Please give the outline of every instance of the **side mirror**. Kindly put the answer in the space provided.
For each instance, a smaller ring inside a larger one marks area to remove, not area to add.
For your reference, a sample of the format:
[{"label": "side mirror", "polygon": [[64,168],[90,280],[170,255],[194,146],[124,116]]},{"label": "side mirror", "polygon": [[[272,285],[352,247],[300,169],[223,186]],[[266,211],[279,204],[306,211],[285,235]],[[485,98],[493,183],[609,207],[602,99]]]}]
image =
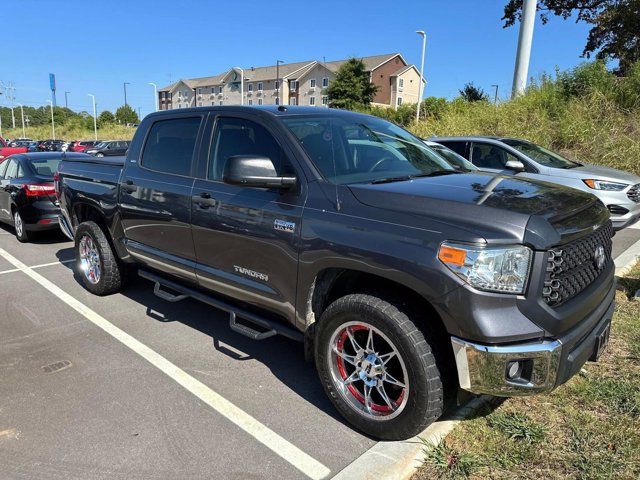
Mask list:
[{"label": "side mirror", "polygon": [[525,170],[525,166],[524,165],[521,161],[517,160],[508,160],[505,165],[505,168],[516,172],[521,172]]},{"label": "side mirror", "polygon": [[238,155],[227,158],[223,174],[223,181],[228,184],[261,188],[278,188],[285,189],[294,186],[296,182],[296,177],[284,177],[278,176],[274,165],[270,158],[262,156],[248,155]]}]

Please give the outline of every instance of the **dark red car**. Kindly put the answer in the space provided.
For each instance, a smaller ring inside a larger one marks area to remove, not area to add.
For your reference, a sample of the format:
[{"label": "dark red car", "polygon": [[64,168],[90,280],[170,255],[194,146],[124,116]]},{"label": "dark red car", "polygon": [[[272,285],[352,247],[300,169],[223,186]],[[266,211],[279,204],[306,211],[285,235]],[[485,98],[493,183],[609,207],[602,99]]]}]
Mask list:
[{"label": "dark red car", "polygon": [[9,147],[4,139],[0,136],[0,161],[5,158],[13,154],[27,153],[28,147],[24,146],[16,147]]},{"label": "dark red car", "polygon": [[85,152],[87,149],[92,147],[98,143],[100,143],[96,141],[76,141],[72,142],[68,149],[68,151],[77,152]]}]

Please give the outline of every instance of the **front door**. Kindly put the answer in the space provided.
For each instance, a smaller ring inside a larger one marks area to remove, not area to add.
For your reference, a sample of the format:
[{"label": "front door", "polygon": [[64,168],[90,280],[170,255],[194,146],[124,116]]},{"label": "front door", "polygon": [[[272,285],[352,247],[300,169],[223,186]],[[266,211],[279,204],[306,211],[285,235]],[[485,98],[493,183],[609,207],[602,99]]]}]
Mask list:
[{"label": "front door", "polygon": [[17,165],[14,159],[5,159],[0,165],[0,218],[4,220],[11,219],[10,203],[11,195],[11,183],[10,178],[7,177],[8,167],[11,166],[11,172],[17,172]]},{"label": "front door", "polygon": [[135,152],[128,158],[120,186],[120,204],[125,243],[128,251],[141,262],[154,268],[177,276],[185,280],[195,281],[195,254],[191,229],[191,196],[194,179],[193,170],[197,154],[201,127],[204,123],[205,114],[195,114],[191,116],[162,117],[152,124],[140,154]]},{"label": "front door", "polygon": [[[268,128],[249,114],[233,116],[218,116],[212,129],[209,152],[201,177],[194,182],[192,209],[193,234],[197,261],[196,271],[199,284],[203,287],[279,314],[290,321],[294,321],[300,223],[306,195],[306,184],[300,180],[301,171],[293,165],[291,152],[285,150],[277,126]],[[296,186],[288,190],[254,188],[227,184],[222,181],[225,162],[232,155],[257,155],[270,157],[280,175],[296,175],[299,180]]]}]

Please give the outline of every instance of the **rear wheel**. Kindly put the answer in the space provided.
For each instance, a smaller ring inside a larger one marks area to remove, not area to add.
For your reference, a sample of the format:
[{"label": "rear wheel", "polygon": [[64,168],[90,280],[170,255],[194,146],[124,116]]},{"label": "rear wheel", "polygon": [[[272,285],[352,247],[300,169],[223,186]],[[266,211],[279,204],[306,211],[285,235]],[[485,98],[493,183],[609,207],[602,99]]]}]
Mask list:
[{"label": "rear wheel", "polygon": [[31,236],[29,231],[27,230],[23,220],[18,210],[14,211],[14,225],[15,235],[18,240],[19,241],[24,243],[29,241]]},{"label": "rear wheel", "polygon": [[89,221],[79,225],[75,234],[75,245],[76,269],[84,285],[91,293],[102,296],[118,292],[123,287],[125,270],[118,260],[101,228],[94,222]]},{"label": "rear wheel", "polygon": [[346,420],[362,431],[377,438],[388,440],[407,439],[419,433],[441,415],[443,407],[443,390],[440,372],[436,364],[432,346],[404,309],[375,296],[356,294],[343,297],[332,303],[323,314],[318,323],[315,347],[316,366],[326,392],[334,405]]}]

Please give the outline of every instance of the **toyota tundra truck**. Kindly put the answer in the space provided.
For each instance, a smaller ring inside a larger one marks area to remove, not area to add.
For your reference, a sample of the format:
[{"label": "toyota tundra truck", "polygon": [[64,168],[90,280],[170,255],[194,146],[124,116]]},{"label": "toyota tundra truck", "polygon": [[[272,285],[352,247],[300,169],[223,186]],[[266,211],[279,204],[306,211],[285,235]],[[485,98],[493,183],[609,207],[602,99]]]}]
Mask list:
[{"label": "toyota tundra truck", "polygon": [[75,243],[76,269],[86,289],[97,295],[116,294],[135,273],[153,282],[155,294],[171,303],[191,297],[228,313],[230,328],[258,341],[278,334],[304,343],[307,356],[314,359],[320,381],[334,406],[356,428],[379,439],[405,439],[417,434],[441,415],[446,391],[465,391],[504,397],[547,393],[570,379],[589,360],[596,360],[608,343],[615,293],[614,266],[611,255],[613,231],[607,208],[590,193],[542,182],[479,172],[459,173],[411,133],[385,120],[352,112],[308,107],[224,107],[187,108],[150,114],[139,126],[125,159],[67,158],[61,162],[55,184],[61,207],[60,227]]}]

